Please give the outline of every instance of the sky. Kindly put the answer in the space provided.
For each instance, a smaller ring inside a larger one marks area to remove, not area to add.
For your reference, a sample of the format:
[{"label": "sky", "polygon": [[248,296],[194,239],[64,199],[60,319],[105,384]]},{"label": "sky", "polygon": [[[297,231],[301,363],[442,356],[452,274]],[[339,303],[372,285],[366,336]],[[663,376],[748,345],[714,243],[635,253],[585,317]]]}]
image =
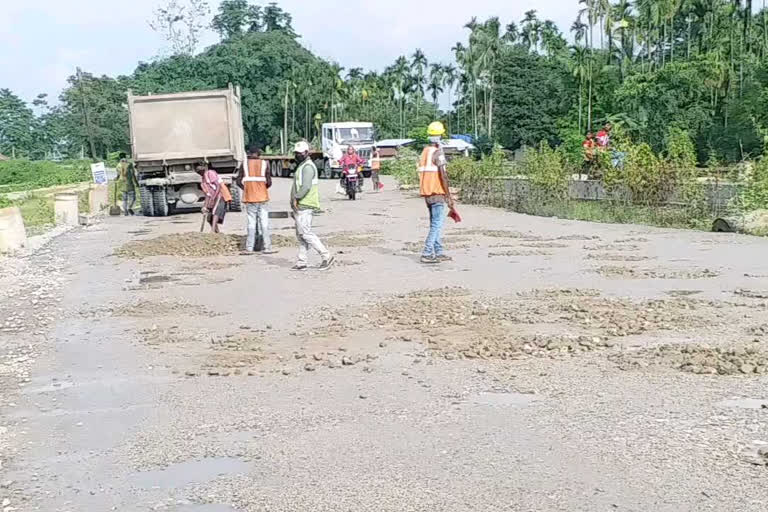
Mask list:
[{"label": "sky", "polygon": [[[167,44],[148,26],[154,9],[166,0],[0,0],[4,4],[0,21],[0,88],[8,88],[28,102],[40,93],[46,93],[54,100],[76,67],[98,75],[130,74],[140,61],[149,61],[167,53]],[[480,20],[494,15],[499,16],[504,27],[511,20],[519,21],[527,10],[536,9],[540,19],[552,19],[566,35],[579,9],[577,0],[376,0],[281,0],[278,5],[293,15],[295,29],[301,36],[300,42],[321,57],[338,62],[343,67],[381,70],[401,55],[411,55],[415,48],[421,48],[430,60],[444,63],[453,62],[451,47],[458,41],[466,41],[468,31],[462,26],[475,15]],[[217,34],[208,32],[200,48],[217,42]],[[220,0],[209,0],[213,12]],[[251,0],[254,4],[265,5],[267,0]]]}]

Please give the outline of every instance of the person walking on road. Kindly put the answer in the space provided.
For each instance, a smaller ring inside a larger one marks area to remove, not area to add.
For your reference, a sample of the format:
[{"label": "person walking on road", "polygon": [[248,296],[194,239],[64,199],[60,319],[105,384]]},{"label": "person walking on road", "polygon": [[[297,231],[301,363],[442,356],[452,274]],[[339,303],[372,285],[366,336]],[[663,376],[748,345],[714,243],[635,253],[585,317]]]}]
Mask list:
[{"label": "person walking on road", "polygon": [[441,240],[443,226],[446,215],[446,204],[449,210],[454,210],[454,205],[450,191],[446,168],[446,160],[441,145],[441,139],[445,132],[443,124],[439,122],[435,122],[429,125],[428,132],[430,144],[424,148],[419,165],[420,195],[425,198],[425,202],[430,214],[430,228],[420,262],[427,264],[434,264],[453,259],[444,254]]},{"label": "person walking on road", "polygon": [[380,153],[377,147],[374,147],[373,149],[371,161],[371,174],[373,189],[374,192],[379,192],[381,188],[379,174],[381,166],[381,158]]},{"label": "person walking on road", "polygon": [[243,201],[245,205],[247,217],[247,232],[245,254],[253,254],[255,250],[257,227],[263,241],[263,254],[273,254],[278,252],[272,249],[269,223],[269,212],[268,208],[270,199],[268,190],[272,185],[271,175],[268,171],[268,161],[260,159],[261,151],[257,146],[253,145],[248,148],[248,160],[237,180],[237,185],[244,190]]},{"label": "person walking on road", "polygon": [[294,150],[297,166],[291,193],[290,201],[296,226],[296,234],[299,245],[297,261],[292,270],[300,271],[307,269],[308,254],[310,247],[320,254],[322,261],[319,270],[327,270],[332,266],[335,260],[316,234],[312,233],[312,221],[314,213],[320,209],[318,181],[318,170],[309,155],[310,149],[307,142],[301,141],[296,144]]},{"label": "person walking on road", "polygon": [[123,208],[125,216],[131,216],[135,215],[133,209],[136,199],[136,188],[138,185],[133,163],[128,161],[126,153],[122,152],[119,155],[118,174],[117,179],[124,182],[123,199]]}]

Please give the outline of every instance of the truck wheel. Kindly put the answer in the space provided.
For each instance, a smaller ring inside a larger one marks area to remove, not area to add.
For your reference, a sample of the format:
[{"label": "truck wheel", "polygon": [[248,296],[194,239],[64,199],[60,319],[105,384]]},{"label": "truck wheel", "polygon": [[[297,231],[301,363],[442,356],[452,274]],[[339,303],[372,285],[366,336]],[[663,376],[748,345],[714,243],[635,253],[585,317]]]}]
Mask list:
[{"label": "truck wheel", "polygon": [[169,206],[167,200],[166,187],[156,187],[152,192],[152,202],[155,216],[161,217],[165,217],[169,215]]},{"label": "truck wheel", "polygon": [[329,159],[328,161],[326,158],[323,162],[323,168],[322,177],[326,179],[331,179],[333,178],[333,174]]},{"label": "truck wheel", "polygon": [[238,212],[242,211],[242,190],[234,183],[232,183],[231,192],[232,200],[229,208],[231,212]]},{"label": "truck wheel", "polygon": [[140,186],[140,199],[141,203],[142,215],[148,217],[152,217],[155,215],[154,213],[153,196],[151,191],[148,187],[144,186]]}]

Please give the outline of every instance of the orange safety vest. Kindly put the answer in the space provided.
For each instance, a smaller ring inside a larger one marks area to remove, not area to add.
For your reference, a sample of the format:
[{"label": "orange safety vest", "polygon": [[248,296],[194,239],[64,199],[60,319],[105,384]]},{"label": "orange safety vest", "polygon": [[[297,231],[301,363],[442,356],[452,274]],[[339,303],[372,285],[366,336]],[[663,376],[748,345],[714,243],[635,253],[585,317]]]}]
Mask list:
[{"label": "orange safety vest", "polygon": [[370,160],[371,164],[371,169],[376,171],[380,170],[381,164],[381,160],[380,156],[375,156],[375,153]]},{"label": "orange safety vest", "polygon": [[244,169],[243,185],[244,189],[244,202],[249,203],[261,203],[269,201],[269,195],[267,187],[267,179],[266,174],[268,166],[266,160],[256,159],[249,159],[248,164]]},{"label": "orange safety vest", "polygon": [[439,149],[433,146],[429,146],[424,148],[421,158],[419,167],[420,189],[420,195],[426,197],[436,195],[445,195],[446,193],[441,180],[438,166],[434,164],[433,160],[434,154]]}]

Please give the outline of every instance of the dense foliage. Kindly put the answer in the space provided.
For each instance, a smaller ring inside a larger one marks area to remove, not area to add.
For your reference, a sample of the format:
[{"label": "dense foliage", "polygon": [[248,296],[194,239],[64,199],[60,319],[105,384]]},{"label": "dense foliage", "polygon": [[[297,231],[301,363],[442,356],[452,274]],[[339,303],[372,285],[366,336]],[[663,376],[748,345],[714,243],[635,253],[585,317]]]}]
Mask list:
[{"label": "dense foliage", "polygon": [[90,164],[85,161],[69,161],[58,163],[47,161],[32,161],[24,159],[0,161],[0,192],[12,192],[18,190],[25,190],[43,188],[87,181],[91,179]]},{"label": "dense foliage", "polygon": [[[242,86],[245,130],[248,140],[277,148],[281,130],[287,131],[289,140],[317,138],[319,123],[340,120],[373,120],[382,138],[421,133],[430,120],[441,118],[452,133],[472,133],[489,155],[493,141],[507,148],[537,147],[540,141],[565,148],[558,153],[565,164],[579,165],[579,145],[585,134],[610,121],[634,148],[629,156],[627,174],[637,167],[655,172],[650,155],[660,162],[662,176],[623,176],[643,187],[669,178],[670,133],[686,133],[686,153],[700,166],[708,161],[735,162],[761,157],[768,132],[768,10],[753,11],[752,2],[704,0],[579,0],[581,13],[570,28],[570,43],[553,22],[539,19],[535,11],[527,12],[522,20],[505,25],[496,17],[466,23],[467,39],[454,45],[455,64],[432,63],[419,48],[380,72],[344,68],[318,58],[300,44],[290,15],[274,3],[261,7],[244,0],[226,0],[206,21],[222,40],[199,53],[178,50],[173,56],[142,64],[128,77],[97,77],[83,71],[74,74],[54,107],[42,96],[29,106],[7,90],[0,90],[0,152],[33,158],[86,154],[99,157],[129,147],[124,96],[128,88],[139,94],[225,87],[230,83]],[[440,97],[448,97],[450,108],[442,113],[437,106]]]}]

